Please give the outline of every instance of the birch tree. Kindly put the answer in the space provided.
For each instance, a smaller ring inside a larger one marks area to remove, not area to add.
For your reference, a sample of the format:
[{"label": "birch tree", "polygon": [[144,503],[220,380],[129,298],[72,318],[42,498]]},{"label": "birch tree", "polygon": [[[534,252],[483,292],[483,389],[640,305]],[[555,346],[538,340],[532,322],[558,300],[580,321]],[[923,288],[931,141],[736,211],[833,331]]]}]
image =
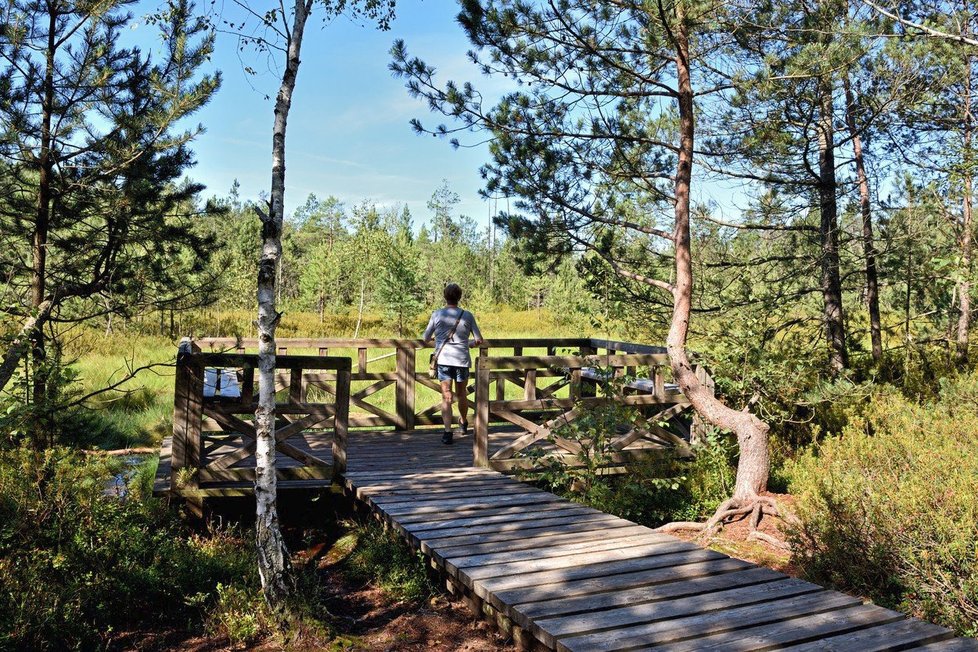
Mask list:
[{"label": "birch tree", "polygon": [[284,613],[293,590],[289,555],[278,523],[275,427],[275,380],[276,358],[275,331],[281,315],[276,306],[279,263],[281,259],[286,181],[286,139],[288,119],[300,67],[302,45],[307,23],[317,6],[326,20],[344,12],[376,21],[381,29],[387,29],[393,16],[394,0],[295,0],[291,7],[281,2],[264,11],[239,3],[257,23],[252,23],[250,32],[240,31],[249,24],[247,20],[240,24],[224,21],[231,30],[235,30],[244,45],[253,45],[261,52],[282,56],[282,76],[275,99],[272,138],[271,189],[266,207],[255,206],[262,226],[261,249],[257,272],[258,332],[259,345],[258,362],[259,397],[255,415],[256,439],[256,477],[254,489],[256,498],[256,543],[259,571],[265,599],[275,612]]}]

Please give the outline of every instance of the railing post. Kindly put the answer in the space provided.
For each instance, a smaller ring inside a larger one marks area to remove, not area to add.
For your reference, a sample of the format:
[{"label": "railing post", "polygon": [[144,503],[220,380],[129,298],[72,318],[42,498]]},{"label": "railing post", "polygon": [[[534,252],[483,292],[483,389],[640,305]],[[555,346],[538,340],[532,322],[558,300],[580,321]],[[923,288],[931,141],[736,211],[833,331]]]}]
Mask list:
[{"label": "railing post", "polygon": [[480,355],[476,360],[475,410],[476,414],[473,442],[473,465],[479,467],[489,467],[488,452],[489,398],[490,371],[488,367],[488,357]]},{"label": "railing post", "polygon": [[349,409],[351,377],[351,369],[349,365],[344,368],[338,369],[336,375],[336,401],[334,421],[334,433],[332,445],[333,469],[333,477],[334,483],[347,469],[347,456]]},{"label": "railing post", "polygon": [[[198,488],[199,481],[197,474],[200,464],[203,385],[202,380],[203,370],[195,364],[192,358],[195,347],[189,339],[183,339],[180,344],[176,362],[173,431],[171,446],[171,490],[178,490],[183,488],[194,489]],[[193,472],[186,478],[179,478],[182,469],[189,469]],[[178,486],[178,482],[185,482],[183,487]]]},{"label": "railing post", "polygon": [[[597,396],[597,381],[582,377],[579,369],[577,372],[577,380],[579,387],[579,393],[580,397],[585,398],[593,397]],[[588,364],[586,357],[595,356],[598,351],[588,343],[580,347],[580,354],[585,360],[582,364]]]},{"label": "railing post", "polygon": [[171,446],[171,488],[176,489],[176,484],[178,472],[187,466],[187,453],[186,449],[188,436],[187,431],[189,411],[190,390],[191,380],[188,361],[183,351],[183,342],[178,352],[175,370],[174,403],[173,424]]},{"label": "railing post", "polygon": [[396,351],[396,414],[398,418],[398,426],[401,430],[408,431],[413,430],[415,426],[415,394],[416,372],[416,351],[413,347],[399,346]]},{"label": "railing post", "polygon": [[303,378],[303,369],[298,367],[290,369],[289,386],[289,403],[298,404],[304,402],[305,396]]},{"label": "railing post", "polygon": [[[692,419],[692,427],[690,433],[690,443],[693,445],[702,445],[707,443],[707,434],[709,427],[694,409]],[[715,382],[705,367],[701,363],[694,366],[694,372],[697,378],[704,387],[709,391],[710,395],[715,395]]]}]

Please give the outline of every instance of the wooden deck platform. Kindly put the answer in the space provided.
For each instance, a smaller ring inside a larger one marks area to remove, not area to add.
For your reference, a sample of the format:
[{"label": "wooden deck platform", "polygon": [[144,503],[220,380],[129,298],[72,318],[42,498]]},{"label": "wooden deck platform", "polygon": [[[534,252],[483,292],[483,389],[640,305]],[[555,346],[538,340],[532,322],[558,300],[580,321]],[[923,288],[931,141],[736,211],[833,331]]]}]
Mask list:
[{"label": "wooden deck platform", "polygon": [[[573,463],[582,447],[562,430],[592,407],[618,403],[632,415],[610,433],[608,473],[622,472],[630,461],[667,450],[684,455],[697,426],[688,401],[669,380],[668,362],[659,347],[593,339],[492,342],[483,345],[475,365],[473,432],[450,446],[441,445],[436,384],[417,368],[423,342],[399,340],[296,340],[290,346],[315,350],[319,355],[288,355],[284,346],[279,350],[277,451],[280,489],[324,489],[335,481],[420,550],[474,608],[509,628],[520,647],[567,651],[667,650],[978,650],[976,640],[955,638],[950,631],[774,571],[711,551],[542,491],[504,474],[535,463],[531,449]],[[199,343],[238,353],[205,353],[191,342],[178,358],[173,437],[164,441],[154,492],[180,496],[198,508],[206,497],[253,495],[255,432],[253,421],[257,357],[242,352],[249,342],[213,340]],[[597,388],[604,378],[622,378],[624,384],[612,395],[598,395]],[[329,348],[356,351],[356,357],[328,356]],[[695,369],[705,388],[713,384],[704,366]],[[556,356],[560,347],[576,347],[576,354]],[[386,404],[376,399],[384,391],[394,394]],[[393,368],[368,368],[389,363]]]},{"label": "wooden deck platform", "polygon": [[352,454],[344,481],[349,492],[363,502],[450,577],[460,591],[471,596],[478,605],[511,621],[517,635],[547,649],[580,652],[647,649],[682,650],[918,650],[978,651],[978,640],[955,638],[951,631],[819,586],[715,552],[558,497],[497,472],[456,462],[458,447],[439,447],[436,432],[404,436],[403,455],[371,460]]},{"label": "wooden deck platform", "polygon": [[[507,619],[526,646],[577,652],[648,649],[681,650],[936,650],[978,652],[978,640],[957,638],[948,630],[778,572],[708,550],[611,515],[563,499],[495,471],[471,466],[471,437],[459,437],[453,446],[441,446],[439,430],[408,432],[352,432],[348,443],[348,469],[343,479],[347,491],[424,553],[477,608]],[[330,438],[306,436],[304,447],[318,455],[329,456]],[[490,434],[490,450],[510,444],[520,433],[503,431]],[[321,479],[281,480],[283,487],[317,488],[329,484]],[[250,482],[228,483],[219,495],[250,495]],[[170,478],[163,458],[158,481]]]}]

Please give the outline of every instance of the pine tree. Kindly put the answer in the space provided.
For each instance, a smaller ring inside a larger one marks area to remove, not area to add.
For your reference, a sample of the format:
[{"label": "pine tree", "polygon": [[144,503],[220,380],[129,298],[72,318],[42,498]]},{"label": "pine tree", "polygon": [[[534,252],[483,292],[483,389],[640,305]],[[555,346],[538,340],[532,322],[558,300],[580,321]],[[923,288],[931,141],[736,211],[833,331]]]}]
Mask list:
[{"label": "pine tree", "polygon": [[[403,43],[394,44],[392,70],[407,78],[409,92],[427,99],[430,107],[457,122],[429,130],[443,135],[469,129],[492,133],[491,160],[484,168],[485,194],[518,197],[517,207],[523,214],[503,216],[502,225],[542,254],[561,256],[583,248],[597,255],[625,281],[662,293],[672,306],[667,346],[674,378],[704,420],[737,433],[740,455],[734,495],[706,526],[711,528],[736,510],[775,510],[772,502],[759,495],[765,490],[769,471],[768,426],[749,412],[731,409],[713,397],[696,377],[686,347],[692,308],[691,188],[695,135],[694,104],[728,82],[710,78],[719,67],[703,64],[724,34],[709,31],[718,10],[716,4],[682,0],[669,4],[628,1],[610,4],[573,0],[538,4],[513,0],[467,1],[458,19],[478,52],[472,53],[484,72],[518,79],[526,90],[508,93],[494,107],[483,106],[483,97],[471,84],[437,86],[432,66],[409,56]],[[655,267],[642,267],[649,258],[663,255],[672,262],[671,276],[659,276]],[[644,257],[629,255],[642,248]]]},{"label": "pine tree", "polygon": [[[199,75],[212,50],[213,36],[187,0],[173,0],[154,18],[162,34],[161,54],[153,59],[138,49],[120,45],[120,32],[133,18],[126,10],[134,0],[111,0],[95,3],[79,0],[10,0],[0,32],[0,150],[4,163],[0,192],[6,199],[0,210],[0,248],[22,252],[6,271],[18,290],[18,302],[9,312],[21,320],[20,332],[6,349],[0,371],[1,390],[28,349],[32,350],[34,402],[45,400],[45,326],[53,316],[83,320],[104,311],[106,296],[116,305],[133,309],[158,300],[161,289],[183,293],[188,288],[174,288],[189,277],[171,272],[185,251],[200,252],[186,261],[192,271],[202,266],[211,244],[193,228],[192,206],[202,186],[177,182],[193,160],[189,144],[200,128],[181,132],[175,126],[201,108],[219,86],[219,75]],[[157,288],[150,296],[145,288]]]}]

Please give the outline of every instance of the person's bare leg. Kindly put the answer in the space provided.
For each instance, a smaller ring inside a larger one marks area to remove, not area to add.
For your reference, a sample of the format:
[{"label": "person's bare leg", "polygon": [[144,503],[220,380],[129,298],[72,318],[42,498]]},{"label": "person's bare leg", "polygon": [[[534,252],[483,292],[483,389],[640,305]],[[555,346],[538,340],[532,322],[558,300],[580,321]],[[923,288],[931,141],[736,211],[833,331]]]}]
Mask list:
[{"label": "person's bare leg", "polygon": [[441,409],[444,426],[444,430],[447,432],[451,430],[453,418],[452,409],[452,397],[451,381],[440,381],[442,400],[441,405]]},{"label": "person's bare leg", "polygon": [[456,382],[456,394],[458,402],[458,407],[460,418],[460,422],[467,424],[468,403],[467,386],[467,381]]}]

